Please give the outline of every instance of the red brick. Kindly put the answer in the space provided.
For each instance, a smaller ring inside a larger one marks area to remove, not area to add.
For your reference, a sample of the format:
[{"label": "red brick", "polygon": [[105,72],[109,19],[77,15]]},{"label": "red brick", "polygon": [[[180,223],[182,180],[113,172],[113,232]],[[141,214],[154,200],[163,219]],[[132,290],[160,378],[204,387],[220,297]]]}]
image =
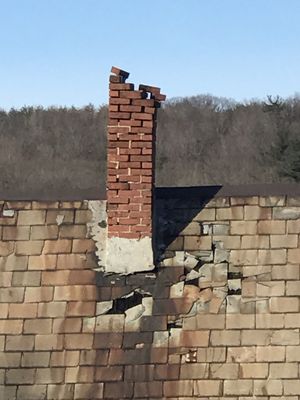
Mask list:
[{"label": "red brick", "polygon": [[125,105],[121,105],[120,107],[120,111],[123,112],[141,112],[142,107],[141,106]]},{"label": "red brick", "polygon": [[133,119],[142,120],[148,120],[152,121],[152,117],[153,118],[151,114],[143,113],[132,113],[132,117]]},{"label": "red brick", "polygon": [[131,115],[130,113],[122,112],[110,112],[109,116],[111,117],[109,118],[122,119],[130,119]]},{"label": "red brick", "polygon": [[116,105],[122,104],[123,105],[129,105],[130,103],[130,99],[125,98],[121,98],[118,97],[114,98],[110,98],[109,100],[109,104]]},{"label": "red brick", "polygon": [[133,105],[138,105],[150,107],[153,107],[155,103],[154,99],[144,99],[138,100],[140,99],[134,99],[132,102]]},{"label": "red brick", "polygon": [[136,99],[142,99],[146,97],[148,95],[145,92],[141,91],[120,91],[119,97],[121,98]]},{"label": "red brick", "polygon": [[132,90],[134,89],[134,85],[130,83],[110,83],[109,86],[110,89],[113,90]]},{"label": "red brick", "polygon": [[111,73],[112,73],[118,76],[121,76],[126,79],[129,77],[129,73],[126,71],[114,66],[113,65],[111,69]]}]

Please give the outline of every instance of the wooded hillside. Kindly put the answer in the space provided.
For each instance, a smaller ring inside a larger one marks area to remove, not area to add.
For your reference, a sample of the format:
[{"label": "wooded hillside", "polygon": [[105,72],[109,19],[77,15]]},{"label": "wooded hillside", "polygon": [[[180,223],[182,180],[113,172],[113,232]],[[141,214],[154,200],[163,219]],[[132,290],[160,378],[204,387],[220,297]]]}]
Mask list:
[{"label": "wooded hillside", "polygon": [[[201,95],[193,97],[169,100],[158,113],[157,144],[157,171],[156,182],[158,186],[192,186],[215,184],[267,183],[278,182],[300,182],[300,99],[296,97],[285,100],[273,97],[264,102],[236,103],[227,99]],[[81,192],[88,197],[93,194],[103,195],[105,188],[105,174],[106,146],[105,131],[108,109],[104,106],[99,109],[88,106],[82,109],[68,108],[25,108],[8,112],[0,111],[0,135],[1,139],[0,158],[0,190],[6,197],[16,193],[20,197],[34,193],[47,196],[67,193],[71,195]]]}]

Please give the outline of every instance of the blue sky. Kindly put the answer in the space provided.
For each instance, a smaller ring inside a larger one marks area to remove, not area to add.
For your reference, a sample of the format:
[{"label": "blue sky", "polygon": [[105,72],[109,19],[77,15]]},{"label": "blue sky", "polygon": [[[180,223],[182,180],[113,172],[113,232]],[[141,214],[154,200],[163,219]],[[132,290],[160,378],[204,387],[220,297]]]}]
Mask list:
[{"label": "blue sky", "polygon": [[111,65],[117,65],[131,72],[130,81],[160,86],[169,97],[208,93],[218,96],[226,96],[239,100],[264,97],[268,94],[278,94],[285,97],[300,91],[300,0],[90,0],[0,0],[0,108],[20,107],[24,105],[72,105],[79,106],[91,103],[97,105],[107,103],[107,81]]}]

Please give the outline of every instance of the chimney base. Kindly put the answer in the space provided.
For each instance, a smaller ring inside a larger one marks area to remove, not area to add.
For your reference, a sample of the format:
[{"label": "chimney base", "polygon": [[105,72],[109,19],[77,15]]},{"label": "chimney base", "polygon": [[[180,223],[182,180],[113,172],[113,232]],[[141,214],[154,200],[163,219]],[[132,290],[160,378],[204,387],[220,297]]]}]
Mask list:
[{"label": "chimney base", "polygon": [[106,255],[106,261],[105,272],[125,274],[131,274],[137,272],[144,272],[153,270],[154,268],[153,258],[152,241],[150,237],[146,237],[139,239],[132,239],[116,237],[107,238]]}]

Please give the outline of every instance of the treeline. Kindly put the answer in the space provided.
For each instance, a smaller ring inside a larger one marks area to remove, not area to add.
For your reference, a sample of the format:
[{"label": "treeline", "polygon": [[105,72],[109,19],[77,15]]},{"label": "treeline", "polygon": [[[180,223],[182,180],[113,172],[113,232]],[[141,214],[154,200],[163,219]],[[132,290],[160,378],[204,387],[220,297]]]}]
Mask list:
[{"label": "treeline", "polygon": [[[288,182],[300,182],[300,98],[296,97],[283,100],[278,97],[270,97],[265,101],[255,101],[240,103],[207,95],[174,99],[167,102],[158,114],[156,182],[160,186],[189,186],[194,185]],[[5,194],[15,193],[20,194],[33,192],[40,193],[74,192],[96,193],[99,187],[105,190],[107,106],[96,109],[91,105],[81,109],[71,108],[38,108],[26,107],[19,110],[0,111],[0,136],[1,140],[0,155],[0,191]]]},{"label": "treeline", "polygon": [[245,103],[238,103],[227,99],[201,95],[193,97],[175,99],[167,103],[163,111],[159,114],[158,133],[158,184],[165,185],[232,184],[292,182],[300,182],[300,97],[285,99],[270,96],[264,101],[252,101]]}]

